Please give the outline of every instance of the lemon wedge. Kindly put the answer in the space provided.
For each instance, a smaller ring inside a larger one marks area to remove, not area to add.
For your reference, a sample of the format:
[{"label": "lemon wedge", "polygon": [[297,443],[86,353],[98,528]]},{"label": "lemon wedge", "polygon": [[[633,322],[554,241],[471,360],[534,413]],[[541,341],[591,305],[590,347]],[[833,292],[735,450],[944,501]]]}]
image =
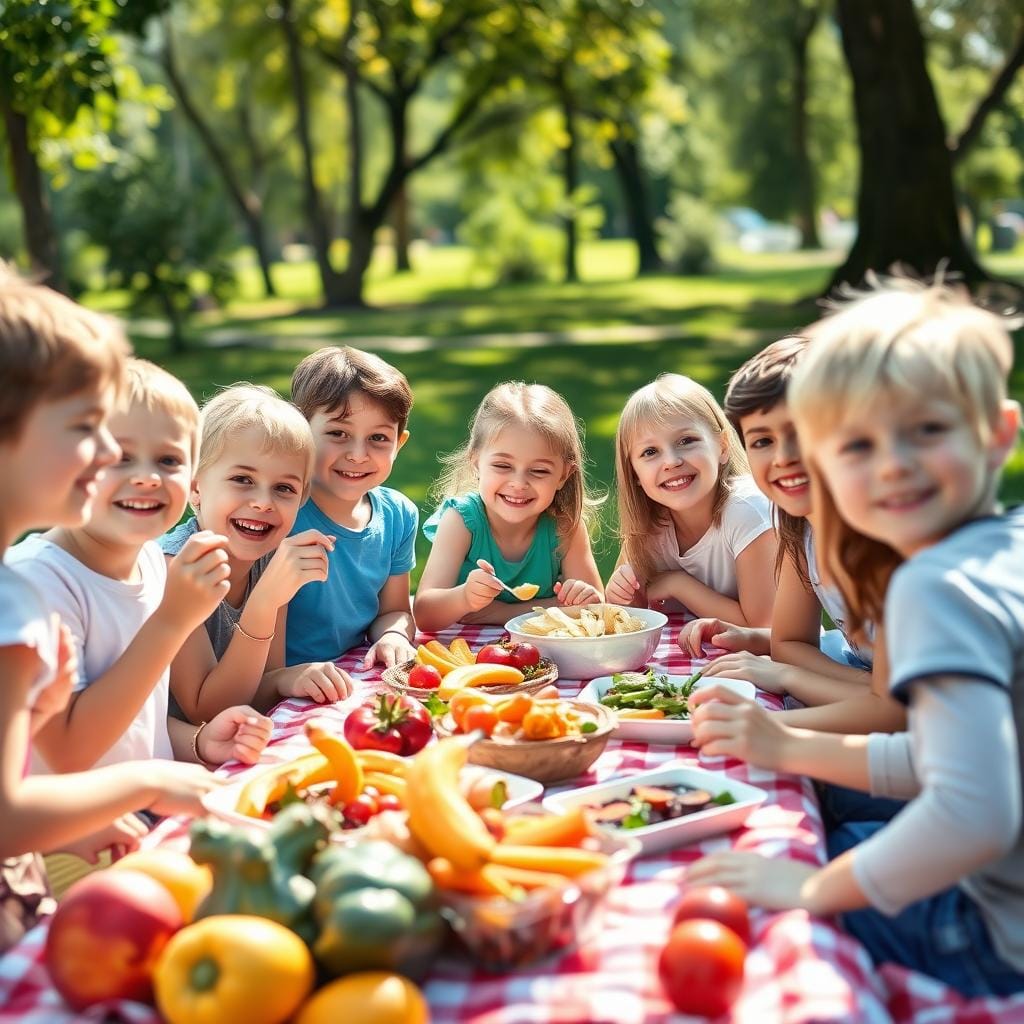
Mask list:
[{"label": "lemon wedge", "polygon": [[539,590],[539,585],[530,583],[525,583],[510,589],[519,601],[527,601],[535,597]]}]

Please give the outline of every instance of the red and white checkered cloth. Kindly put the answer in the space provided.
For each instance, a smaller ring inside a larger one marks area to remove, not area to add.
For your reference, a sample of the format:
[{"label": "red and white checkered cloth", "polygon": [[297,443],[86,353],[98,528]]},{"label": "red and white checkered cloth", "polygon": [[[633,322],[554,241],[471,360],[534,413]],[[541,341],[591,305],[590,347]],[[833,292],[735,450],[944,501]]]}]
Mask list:
[{"label": "red and white checkered cloth", "polygon": [[[730,847],[823,864],[825,857],[822,827],[814,790],[808,780],[755,769],[737,761],[699,756],[694,749],[612,741],[581,784],[587,784],[680,760],[718,771],[768,790],[768,800],[733,834],[632,862],[623,885],[611,893],[599,933],[584,946],[532,966],[495,976],[474,968],[467,957],[440,960],[424,986],[434,1024],[652,1024],[688,1019],[674,1013],[659,988],[656,959],[665,941],[686,865],[705,854]],[[876,970],[862,947],[831,924],[800,911],[772,914],[756,910],[752,915],[754,936],[746,964],[743,990],[729,1017],[733,1024],[804,1024],[808,1022],[909,1022],[917,1024],[989,1024],[1024,1021],[1024,998],[965,1000],[942,983],[891,965]],[[123,1001],[79,1015],[69,1012],[50,985],[41,957],[46,927],[42,924],[0,960],[0,1022],[47,1024],[109,1020],[138,1024],[155,1024],[159,1019],[153,1008]],[[323,709],[304,701],[288,700],[274,709],[275,734],[262,762],[285,761],[307,747],[301,728],[310,717],[340,720],[376,687],[376,674],[355,673],[358,694],[341,704]],[[665,670],[685,674],[693,669],[673,641],[679,621],[671,622],[653,661]],[[500,634],[496,628],[465,626],[440,635],[443,641],[462,635],[474,648]],[[188,824],[172,819],[153,832],[152,842],[184,845]],[[575,695],[581,684],[561,682],[563,695]],[[340,663],[351,670],[360,659],[350,654]],[[760,696],[766,707],[780,707],[776,697]]]}]

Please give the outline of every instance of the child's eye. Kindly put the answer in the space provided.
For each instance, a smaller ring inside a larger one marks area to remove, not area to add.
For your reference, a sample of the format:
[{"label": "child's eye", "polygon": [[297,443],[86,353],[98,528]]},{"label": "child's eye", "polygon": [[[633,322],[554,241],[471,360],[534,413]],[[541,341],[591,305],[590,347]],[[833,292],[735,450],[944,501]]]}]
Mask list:
[{"label": "child's eye", "polygon": [[246,485],[250,485],[253,483],[252,478],[246,475],[237,474],[230,478],[231,482]]},{"label": "child's eye", "polygon": [[772,439],[765,437],[759,437],[747,445],[748,449],[762,449],[771,445]]},{"label": "child's eye", "polygon": [[370,440],[376,443],[391,444],[391,439],[387,435],[379,434],[375,434],[371,436]]},{"label": "child's eye", "polygon": [[653,447],[647,447],[640,452],[640,457],[645,458],[649,457],[657,453],[657,449]]},{"label": "child's eye", "polygon": [[293,495],[298,493],[295,488],[288,484],[277,484],[277,490],[282,492],[286,494]]},{"label": "child's eye", "polygon": [[349,437],[346,431],[338,429],[339,430],[332,430],[327,432],[330,437],[340,440]]},{"label": "child's eye", "polygon": [[941,421],[924,421],[917,425],[916,430],[917,433],[926,437],[932,437],[946,433],[949,429],[949,425]]},{"label": "child's eye", "polygon": [[496,463],[492,464],[492,468],[496,470],[505,471],[511,468],[508,463]]},{"label": "child's eye", "polygon": [[687,446],[697,442],[699,439],[696,437],[687,435],[680,438],[676,443],[680,446]]},{"label": "child's eye", "polygon": [[163,456],[160,460],[160,465],[170,468],[179,468],[182,464],[182,460],[175,456]]},{"label": "child's eye", "polygon": [[871,447],[871,442],[865,438],[854,438],[843,443],[839,449],[840,454],[849,454],[854,455],[859,454],[863,454],[869,451]]},{"label": "child's eye", "polygon": [[531,471],[534,476],[543,477],[550,475],[550,471],[545,469],[536,469]]}]

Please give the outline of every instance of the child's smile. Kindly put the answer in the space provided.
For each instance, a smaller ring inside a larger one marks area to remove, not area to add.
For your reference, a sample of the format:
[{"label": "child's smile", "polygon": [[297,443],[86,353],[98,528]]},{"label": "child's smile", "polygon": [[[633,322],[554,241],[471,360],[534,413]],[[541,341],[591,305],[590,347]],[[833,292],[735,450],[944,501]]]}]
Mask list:
[{"label": "child's smile", "polygon": [[769,409],[744,415],[741,420],[742,434],[752,476],[759,489],[788,514],[804,518],[811,512],[809,475],[802,461],[796,430],[786,401],[779,401]]}]

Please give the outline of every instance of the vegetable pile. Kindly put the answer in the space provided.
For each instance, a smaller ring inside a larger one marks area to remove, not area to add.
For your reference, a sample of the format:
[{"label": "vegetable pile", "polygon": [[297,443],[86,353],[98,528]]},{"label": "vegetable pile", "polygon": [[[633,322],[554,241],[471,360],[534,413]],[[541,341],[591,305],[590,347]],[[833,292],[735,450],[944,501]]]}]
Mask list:
[{"label": "vegetable pile", "polygon": [[649,668],[644,672],[623,672],[612,676],[613,685],[600,699],[600,703],[615,710],[619,718],[674,719],[689,719],[688,700],[702,674],[700,670],[680,684],[672,684],[666,674],[655,675],[654,669]]}]

